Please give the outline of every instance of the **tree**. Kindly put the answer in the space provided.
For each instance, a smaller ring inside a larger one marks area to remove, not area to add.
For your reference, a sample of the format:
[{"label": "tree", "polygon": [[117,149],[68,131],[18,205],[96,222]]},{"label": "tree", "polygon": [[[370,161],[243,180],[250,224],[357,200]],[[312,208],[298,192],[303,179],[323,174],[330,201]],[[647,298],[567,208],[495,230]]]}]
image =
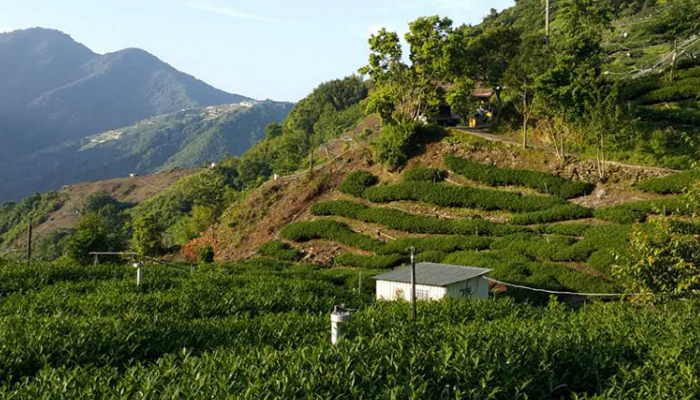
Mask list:
[{"label": "tree", "polygon": [[532,116],[533,111],[532,104],[535,93],[535,83],[539,77],[543,74],[547,67],[547,62],[548,54],[540,37],[533,36],[522,41],[517,55],[512,61],[509,68],[504,74],[504,81],[507,93],[514,98],[514,104],[522,119],[522,145],[525,149],[528,144],[528,124]]},{"label": "tree", "polygon": [[[466,34],[465,57],[472,76],[477,77],[482,82],[493,88],[502,86],[502,80],[506,71],[517,63],[514,59],[525,47],[521,46],[521,30],[511,26],[503,25],[486,25],[476,34]],[[537,60],[526,59],[528,63],[537,62]],[[496,91],[498,100],[500,101],[500,92]],[[518,60],[523,61],[522,56]],[[476,29],[474,28],[461,28],[466,29]]]},{"label": "tree", "polygon": [[282,135],[283,131],[283,129],[282,125],[276,122],[274,122],[266,126],[266,139],[273,139]]},{"label": "tree", "polygon": [[[455,70],[456,58],[455,53],[459,46],[459,42],[453,34],[451,19],[433,16],[420,18],[409,24],[409,32],[405,35],[410,51],[409,55],[410,65],[403,62],[403,52],[398,34],[383,29],[369,39],[370,49],[369,64],[359,70],[363,74],[368,74],[377,88],[375,92],[371,93],[369,103],[372,107],[367,111],[380,111],[383,117],[388,116],[386,105],[393,105],[392,119],[398,121],[403,118],[417,120],[424,115],[430,106],[440,102],[441,84],[447,81]],[[391,121],[387,117],[385,122]]]},{"label": "tree", "polygon": [[124,242],[122,234],[122,228],[113,224],[113,220],[98,213],[91,213],[82,217],[78,222],[76,232],[68,241],[64,250],[64,254],[81,263],[87,263],[90,258],[89,252],[96,252],[121,251],[124,247]]},{"label": "tree", "polygon": [[155,218],[152,214],[148,214],[135,219],[132,225],[133,229],[131,244],[132,249],[141,256],[153,256],[157,255],[161,248],[161,237]]},{"label": "tree", "polygon": [[694,291],[700,290],[700,241],[697,236],[677,232],[669,219],[664,217],[651,218],[646,224],[637,224],[630,236],[629,256],[626,263],[616,267],[615,274],[626,282],[631,291],[655,294],[657,300],[661,300],[686,297],[692,295]]},{"label": "tree", "polygon": [[468,78],[462,77],[455,80],[454,84],[447,90],[446,97],[446,101],[450,106],[452,111],[458,114],[463,121],[467,121],[475,108],[475,102],[472,96],[474,85],[473,81]]}]

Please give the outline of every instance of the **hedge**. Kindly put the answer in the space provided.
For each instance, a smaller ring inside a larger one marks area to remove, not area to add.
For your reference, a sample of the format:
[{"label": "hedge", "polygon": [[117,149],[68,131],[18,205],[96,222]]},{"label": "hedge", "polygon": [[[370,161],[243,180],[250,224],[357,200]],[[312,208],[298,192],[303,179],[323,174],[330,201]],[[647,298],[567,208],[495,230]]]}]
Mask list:
[{"label": "hedge", "polygon": [[437,183],[445,180],[447,176],[446,171],[438,169],[426,168],[416,168],[409,170],[402,174],[403,181],[406,182],[424,181]]},{"label": "hedge", "polygon": [[683,193],[685,189],[700,180],[700,174],[696,171],[685,171],[685,172],[668,175],[666,176],[653,178],[637,183],[635,187],[646,192],[651,192],[661,194],[678,194]]},{"label": "hedge", "polygon": [[676,214],[683,215],[686,211],[682,201],[679,197],[666,198],[668,199],[640,201],[616,205],[595,210],[594,214],[595,218],[621,224],[629,224],[637,222],[644,222],[648,214],[658,214],[667,215]]},{"label": "hedge", "polygon": [[416,253],[421,253],[429,251],[437,251],[445,253],[449,253],[460,250],[479,250],[488,249],[493,240],[489,238],[476,236],[445,236],[443,237],[417,238],[401,238],[387,244],[379,250],[379,254],[409,254],[409,248],[414,246]]},{"label": "hedge", "polygon": [[691,77],[680,80],[648,93],[642,97],[641,102],[645,104],[651,104],[656,103],[677,101],[687,99],[700,99],[700,77]]},{"label": "hedge", "polygon": [[591,209],[575,204],[562,204],[545,210],[518,214],[513,215],[510,219],[511,223],[519,225],[525,225],[552,222],[588,218],[593,217],[593,212]]},{"label": "hedge", "polygon": [[334,258],[334,264],[338,266],[343,266],[370,269],[387,269],[399,265],[406,260],[405,256],[396,254],[382,255],[358,255],[350,253],[342,253]]},{"label": "hedge", "polygon": [[447,254],[439,251],[428,251],[415,255],[415,262],[425,262],[442,263],[447,256]]},{"label": "hedge", "polygon": [[289,240],[297,242],[302,242],[314,239],[325,239],[364,250],[375,251],[383,246],[382,242],[352,231],[348,225],[340,222],[329,220],[319,220],[317,221],[311,221],[295,222],[284,227],[280,232],[281,236]]},{"label": "hedge", "polygon": [[519,234],[506,237],[499,241],[493,243],[490,249],[497,250],[506,250],[527,256],[530,259],[541,261],[577,261],[584,262],[596,250],[591,242],[578,241],[570,237],[560,236],[549,236],[545,237],[531,234]]},{"label": "hedge", "polygon": [[560,223],[558,224],[548,224],[539,226],[535,228],[537,232],[544,234],[552,234],[574,236],[583,236],[592,225],[583,223]]},{"label": "hedge", "polygon": [[450,156],[445,158],[446,165],[453,171],[470,179],[491,186],[521,186],[534,189],[541,193],[550,194],[566,199],[583,196],[592,192],[595,186],[586,182],[568,180],[548,173],[527,170],[500,168],[482,164],[462,158]]},{"label": "hedge", "polygon": [[392,229],[413,233],[471,235],[494,236],[501,236],[518,232],[526,232],[527,228],[511,225],[495,223],[482,219],[465,219],[455,220],[413,215],[396,209],[376,207],[370,207],[347,201],[328,201],[314,204],[311,209],[313,215],[340,216],[356,219],[365,222],[381,224]]},{"label": "hedge", "polygon": [[560,198],[548,196],[529,196],[518,193],[487,189],[481,189],[425,182],[406,182],[400,184],[371,187],[364,191],[364,198],[374,202],[388,202],[404,200],[410,200],[433,204],[445,207],[461,207],[487,210],[501,210],[520,213],[544,210],[563,203]]},{"label": "hedge", "polygon": [[377,177],[366,171],[361,170],[357,170],[348,174],[344,181],[338,186],[338,190],[346,194],[361,197],[366,188],[374,185],[378,182]]},{"label": "hedge", "polygon": [[299,250],[286,243],[277,240],[273,240],[263,244],[258,247],[258,252],[263,256],[270,257],[286,261],[297,261],[304,255]]}]

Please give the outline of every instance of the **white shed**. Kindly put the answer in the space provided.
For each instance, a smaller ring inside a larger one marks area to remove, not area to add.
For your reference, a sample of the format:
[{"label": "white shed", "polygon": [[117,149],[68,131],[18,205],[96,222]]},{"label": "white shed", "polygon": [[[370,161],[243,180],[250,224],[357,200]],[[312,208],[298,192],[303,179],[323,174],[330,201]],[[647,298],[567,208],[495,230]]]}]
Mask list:
[{"label": "white shed", "polygon": [[[492,271],[491,269],[479,268],[445,264],[424,262],[416,264],[416,299],[421,300],[439,300],[446,296],[455,298],[488,299],[488,280],[484,279],[485,275]],[[411,267],[402,267],[386,273],[375,276],[376,284],[376,296],[378,300],[394,300],[403,299],[407,301],[411,301]]]}]

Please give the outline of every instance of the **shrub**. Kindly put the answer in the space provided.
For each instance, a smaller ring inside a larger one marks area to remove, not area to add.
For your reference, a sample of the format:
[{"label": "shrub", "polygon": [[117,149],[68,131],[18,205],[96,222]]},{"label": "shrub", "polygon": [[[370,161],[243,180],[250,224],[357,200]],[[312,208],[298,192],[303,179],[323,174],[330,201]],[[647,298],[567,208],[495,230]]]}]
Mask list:
[{"label": "shrub", "polygon": [[384,269],[391,268],[400,264],[407,258],[402,255],[395,254],[383,255],[358,255],[350,253],[344,253],[334,257],[334,264],[340,266],[354,267],[368,269]]},{"label": "shrub", "polygon": [[447,156],[445,160],[446,165],[453,171],[470,179],[491,186],[520,186],[532,188],[542,193],[554,195],[566,199],[577,197],[590,193],[595,186],[584,182],[569,180],[546,173],[528,170],[510,169],[504,169],[482,164],[465,159],[452,156]]},{"label": "shrub", "polygon": [[675,214],[682,215],[687,212],[681,199],[676,197],[665,199],[631,202],[603,208],[596,209],[594,213],[595,218],[621,224],[629,224],[646,220],[647,215],[652,214],[668,215]]},{"label": "shrub", "polygon": [[489,238],[476,236],[445,236],[441,237],[419,238],[401,238],[387,244],[380,249],[378,253],[385,254],[390,254],[394,253],[401,254],[410,254],[409,248],[414,246],[416,253],[421,253],[429,251],[438,251],[444,253],[450,253],[459,250],[479,250],[488,249],[493,240]]},{"label": "shrub", "polygon": [[420,253],[415,256],[415,262],[428,262],[441,263],[447,257],[446,253],[439,251],[426,251],[421,253]]},{"label": "shrub", "polygon": [[215,252],[214,253],[214,249],[211,245],[207,245],[200,249],[198,256],[198,262],[201,264],[209,264],[214,262]]},{"label": "shrub", "polygon": [[438,169],[426,168],[415,168],[410,170],[409,170],[402,174],[403,181],[406,182],[424,181],[436,183],[444,181],[446,179],[447,175],[446,171]]},{"label": "shrub", "polygon": [[690,78],[683,79],[648,93],[641,99],[641,103],[648,104],[677,101],[687,99],[693,99],[700,98],[700,77],[688,77]]},{"label": "shrub", "polygon": [[407,161],[410,150],[414,143],[414,137],[418,127],[416,122],[405,120],[398,123],[392,123],[385,125],[377,139],[371,145],[374,152],[374,156],[377,161],[386,165],[392,170],[397,168]]},{"label": "shrub", "polygon": [[517,193],[486,189],[481,189],[425,182],[406,182],[401,184],[380,186],[369,188],[364,192],[364,198],[374,202],[389,202],[403,200],[419,201],[446,207],[456,207],[475,208],[485,210],[502,210],[514,212],[527,212],[543,210],[563,203],[561,199],[548,196],[528,196]]},{"label": "shrub", "polygon": [[297,249],[293,247],[288,244],[278,240],[273,240],[263,244],[259,246],[258,251],[263,256],[275,258],[280,260],[289,261],[296,261],[302,258],[302,253]]},{"label": "shrub", "polygon": [[366,222],[381,224],[392,229],[415,233],[440,234],[498,236],[526,231],[526,228],[492,222],[482,219],[471,219],[453,220],[413,215],[396,209],[376,207],[369,207],[356,203],[341,201],[331,201],[318,203],[312,207],[312,212],[316,215],[333,215],[351,218]]},{"label": "shrub", "polygon": [[545,234],[553,234],[573,236],[583,236],[591,226],[590,224],[580,223],[563,223],[559,224],[552,224],[542,225],[537,228],[537,232]]},{"label": "shrub", "polygon": [[662,177],[651,178],[636,184],[635,187],[646,192],[652,192],[660,194],[679,194],[684,192],[685,188],[689,187],[700,179],[700,176],[697,171],[687,171]]},{"label": "shrub", "polygon": [[593,212],[591,209],[575,204],[562,204],[545,210],[513,215],[510,219],[511,224],[523,225],[561,221],[588,218],[593,217]]},{"label": "shrub", "polygon": [[283,237],[291,241],[300,242],[316,239],[325,239],[364,250],[374,251],[380,248],[384,243],[353,231],[352,231],[348,225],[340,222],[329,220],[318,220],[316,221],[306,221],[293,223],[284,227],[280,232]]},{"label": "shrub", "polygon": [[361,197],[365,189],[376,184],[377,182],[377,178],[369,172],[361,170],[357,170],[348,174],[344,181],[338,186],[338,190],[346,194]]}]

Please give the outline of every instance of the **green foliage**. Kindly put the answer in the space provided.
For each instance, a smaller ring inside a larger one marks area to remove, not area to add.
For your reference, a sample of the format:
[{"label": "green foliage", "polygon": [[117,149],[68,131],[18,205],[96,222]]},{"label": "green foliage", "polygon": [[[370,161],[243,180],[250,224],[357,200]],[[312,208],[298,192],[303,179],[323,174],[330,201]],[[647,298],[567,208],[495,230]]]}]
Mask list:
[{"label": "green foliage", "polygon": [[431,182],[436,183],[444,181],[446,179],[447,175],[446,171],[438,169],[430,168],[414,168],[407,171],[402,174],[402,178],[404,182],[423,181]]},{"label": "green foliage", "polygon": [[636,184],[635,188],[648,192],[652,192],[660,194],[678,194],[683,193],[686,188],[697,182],[700,177],[696,171],[686,171],[684,172],[655,178],[651,178]]},{"label": "green foliage", "polygon": [[491,186],[522,186],[532,188],[541,193],[550,194],[566,199],[582,196],[591,193],[595,186],[584,182],[569,180],[546,173],[528,170],[510,169],[481,164],[467,159],[449,156],[445,158],[446,165],[453,171],[470,179]]},{"label": "green foliage", "polygon": [[672,197],[664,199],[632,202],[596,209],[594,213],[595,218],[621,224],[628,224],[644,221],[649,214],[655,214],[664,215],[677,214],[682,215],[687,212],[683,201],[679,198]]},{"label": "green foliage", "polygon": [[302,242],[317,239],[323,239],[332,241],[360,249],[372,251],[380,248],[383,244],[382,242],[352,231],[348,225],[340,222],[329,220],[318,220],[316,221],[309,221],[297,222],[287,225],[280,231],[280,235],[289,240],[297,242]]},{"label": "green foliage", "polygon": [[367,188],[374,185],[378,182],[377,178],[369,172],[361,170],[355,170],[348,174],[343,182],[338,186],[338,190],[346,194],[361,197],[365,190]]},{"label": "green foliage", "polygon": [[122,251],[125,247],[125,237],[122,230],[123,223],[117,223],[114,219],[99,213],[94,213],[83,216],[79,221],[76,228],[76,232],[68,241],[64,250],[65,255],[80,263],[85,264],[91,261],[90,252],[113,252]]},{"label": "green foliage", "polygon": [[405,256],[396,254],[380,255],[360,255],[349,253],[342,253],[335,257],[333,261],[334,265],[341,266],[369,269],[386,269],[394,267],[400,264],[406,260]]},{"label": "green foliage", "polygon": [[258,247],[258,252],[264,256],[286,261],[297,261],[301,259],[303,255],[299,250],[293,247],[288,244],[278,240],[273,240],[263,244]]},{"label": "green foliage", "polygon": [[133,221],[132,224],[133,231],[131,243],[133,250],[141,256],[156,256],[159,252],[162,246],[161,241],[161,235],[157,228],[157,224],[154,217],[151,215],[145,215]]},{"label": "green foliage", "polygon": [[0,244],[12,242],[25,232],[28,228],[30,218],[36,224],[42,223],[48,219],[51,213],[61,208],[65,199],[57,192],[50,192],[45,194],[36,194],[27,197],[16,203],[5,203],[0,206]]},{"label": "green foliage", "polygon": [[411,247],[415,248],[416,253],[418,254],[430,251],[436,251],[444,253],[449,253],[461,250],[481,250],[488,249],[493,240],[489,238],[476,236],[439,236],[441,237],[417,238],[413,237],[401,238],[388,243],[377,251],[380,254],[400,254],[409,255]]},{"label": "green foliage", "polygon": [[210,245],[208,245],[203,247],[199,250],[198,257],[198,262],[201,264],[210,264],[214,262],[215,254],[214,248]]},{"label": "green foliage", "polygon": [[652,218],[647,224],[637,224],[630,236],[630,244],[628,258],[614,270],[622,280],[627,283],[630,290],[634,292],[652,293],[658,296],[654,300],[661,300],[693,296],[700,287],[700,243],[697,237],[675,232],[672,225],[664,218]]},{"label": "green foliage", "polygon": [[494,223],[484,219],[471,219],[455,220],[413,215],[396,209],[376,207],[370,207],[347,201],[328,201],[314,204],[311,210],[314,215],[333,215],[346,217],[383,225],[393,229],[414,233],[441,234],[498,236],[525,231],[528,229],[511,225]]},{"label": "green foliage", "polygon": [[408,160],[410,150],[414,144],[414,138],[418,129],[418,123],[404,119],[399,122],[385,125],[380,133],[379,137],[372,143],[372,148],[374,152],[374,157],[377,161],[386,165],[392,170],[397,169]]},{"label": "green foliage", "polygon": [[593,216],[593,211],[585,207],[575,204],[566,204],[564,205],[558,205],[545,210],[519,214],[515,214],[510,218],[510,222],[517,225],[524,225],[533,224],[589,218]]},{"label": "green foliage", "polygon": [[533,196],[488,189],[482,189],[426,182],[406,182],[401,184],[370,187],[364,193],[364,197],[368,200],[375,202],[390,202],[404,200],[418,201],[446,207],[457,207],[474,208],[484,210],[501,210],[515,212],[527,212],[544,210],[554,206],[559,205],[563,202],[560,198],[547,196]]},{"label": "green foliage", "polygon": [[[252,260],[224,270],[208,269],[188,274],[155,265],[145,271],[143,288],[134,288],[132,267],[103,266],[84,268],[71,265],[1,265],[0,282],[4,300],[0,305],[0,337],[4,345],[0,365],[0,397],[7,398],[140,398],[171,398],[174,393],[184,398],[223,397],[247,399],[265,398],[409,398],[414,395],[429,399],[470,397],[500,399],[565,397],[606,399],[695,398],[700,394],[696,378],[700,373],[695,347],[700,331],[696,301],[670,302],[666,308],[638,307],[623,302],[591,303],[579,311],[553,302],[547,308],[517,303],[498,294],[499,301],[451,300],[419,303],[417,324],[410,322],[410,305],[402,302],[370,302],[371,286],[363,279],[363,295],[354,292],[358,271],[340,268],[323,270],[271,260]],[[498,258],[482,258],[480,262],[500,269],[492,275],[530,276],[530,280],[566,279],[566,268],[512,263],[505,267]],[[329,342],[328,311],[341,302],[357,310],[347,327],[343,345],[335,348]],[[562,271],[562,276],[547,275],[556,268]],[[230,379],[242,375],[246,380]]]}]

